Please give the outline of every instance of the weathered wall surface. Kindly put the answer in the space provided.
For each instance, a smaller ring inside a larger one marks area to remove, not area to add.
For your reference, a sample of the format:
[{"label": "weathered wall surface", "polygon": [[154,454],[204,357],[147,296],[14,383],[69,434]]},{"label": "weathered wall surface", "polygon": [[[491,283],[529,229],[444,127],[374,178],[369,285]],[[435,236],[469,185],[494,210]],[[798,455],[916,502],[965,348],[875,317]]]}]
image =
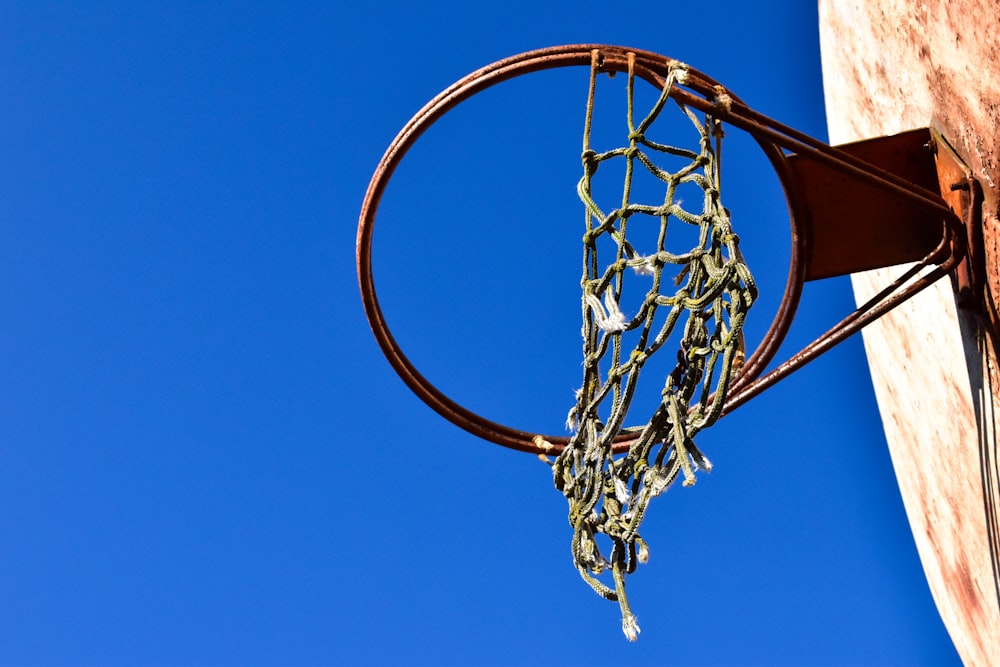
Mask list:
[{"label": "weathered wall surface", "polygon": [[[995,296],[1000,294],[1000,228],[997,217],[1000,128],[1000,5],[994,0],[820,0],[821,41],[830,141],[836,144],[933,125],[950,141],[982,184],[985,197],[983,216],[988,283],[987,306],[984,316],[957,310],[952,284],[943,280],[864,331],[864,340],[889,447],[912,531],[934,599],[960,655],[967,665],[1000,665],[1000,534],[996,414],[1000,389],[996,350],[997,332]],[[860,304],[899,272],[887,269],[853,275],[856,298]]]}]

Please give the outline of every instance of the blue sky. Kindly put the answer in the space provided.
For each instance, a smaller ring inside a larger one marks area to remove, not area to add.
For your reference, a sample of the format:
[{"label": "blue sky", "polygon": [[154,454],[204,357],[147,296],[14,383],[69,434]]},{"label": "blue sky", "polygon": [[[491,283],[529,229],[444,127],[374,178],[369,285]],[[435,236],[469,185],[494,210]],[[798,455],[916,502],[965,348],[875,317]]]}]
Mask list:
[{"label": "blue sky", "polygon": [[[652,505],[645,529],[652,557],[631,580],[631,598],[644,632],[636,645],[623,640],[616,606],[595,596],[572,569],[565,502],[536,458],[481,442],[437,416],[404,388],[378,350],[363,315],[353,266],[357,217],[367,181],[394,133],[434,94],[468,72],[510,54],[559,43],[622,43],[679,58],[725,83],[754,107],[815,136],[826,137],[816,11],[811,2],[651,3],[622,8],[605,2],[413,3],[3,3],[0,7],[0,67],[4,128],[0,136],[0,347],[0,663],[26,665],[204,664],[929,665],[959,664],[923,577],[891,468],[860,339],[853,339],[725,419],[698,440],[716,468],[692,489],[674,488]],[[579,138],[587,72],[579,69],[512,83],[455,111],[408,155],[387,194],[375,236],[375,267],[386,316],[418,368],[462,403],[510,425],[558,434],[578,379]],[[747,330],[759,338],[773,314],[787,268],[787,225],[781,193],[754,147],[733,131],[724,160],[724,195],[765,295]],[[848,280],[809,284],[786,352],[793,352],[853,307]]]}]

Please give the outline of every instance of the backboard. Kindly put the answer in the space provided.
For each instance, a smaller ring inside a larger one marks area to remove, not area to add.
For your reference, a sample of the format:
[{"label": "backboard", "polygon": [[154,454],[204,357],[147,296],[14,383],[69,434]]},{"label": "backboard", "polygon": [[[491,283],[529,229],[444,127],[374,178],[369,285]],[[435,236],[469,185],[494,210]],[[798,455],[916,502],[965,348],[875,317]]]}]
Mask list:
[{"label": "backboard", "polygon": [[[1000,293],[1000,230],[997,217],[1000,143],[1000,47],[988,26],[1000,26],[1000,7],[992,0],[872,0],[863,3],[820,0],[820,32],[829,138],[834,145],[926,127],[935,127],[964,161],[983,189],[982,226],[986,268],[986,294],[978,311],[959,308],[953,284],[943,280],[864,330],[863,336],[885,432],[908,518],[933,597],[962,659],[968,665],[1000,665],[1000,535],[996,413],[1000,403],[1000,371],[997,367],[997,297]],[[890,268],[855,274],[852,279],[858,304],[864,301],[893,274]]]}]

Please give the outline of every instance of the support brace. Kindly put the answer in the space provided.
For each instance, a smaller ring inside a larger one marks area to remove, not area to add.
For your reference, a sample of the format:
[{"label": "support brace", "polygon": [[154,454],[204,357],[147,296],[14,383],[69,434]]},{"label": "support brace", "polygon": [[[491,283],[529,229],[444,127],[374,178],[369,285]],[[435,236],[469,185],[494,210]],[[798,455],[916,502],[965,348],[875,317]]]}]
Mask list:
[{"label": "support brace", "polygon": [[[806,155],[790,155],[789,161],[808,215],[803,218],[804,232],[807,236],[806,280],[815,280],[917,261],[926,256],[940,242],[942,221],[935,212],[906,199],[902,199],[862,178],[839,171]],[[941,196],[958,218],[964,222],[968,238],[966,256],[957,268],[959,303],[964,307],[973,307],[981,300],[984,274],[981,216],[982,190],[969,169],[940,134],[932,128],[922,128],[898,134],[837,146],[840,150],[902,178],[919,187]]]}]

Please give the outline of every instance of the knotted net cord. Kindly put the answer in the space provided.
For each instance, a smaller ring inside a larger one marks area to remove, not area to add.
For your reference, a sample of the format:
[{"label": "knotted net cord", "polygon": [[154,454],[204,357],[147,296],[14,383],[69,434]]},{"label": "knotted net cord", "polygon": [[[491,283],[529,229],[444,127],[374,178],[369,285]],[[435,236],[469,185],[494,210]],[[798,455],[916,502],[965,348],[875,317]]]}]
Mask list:
[{"label": "knotted net cord", "polygon": [[[601,71],[601,56],[593,52],[582,153],[583,173],[577,191],[586,209],[582,281],[583,382],[566,422],[574,435],[552,465],[555,484],[568,499],[574,563],[584,580],[600,595],[620,604],[624,634],[634,642],[640,630],[626,598],[625,577],[649,558],[647,545],[638,532],[650,501],[668,488],[682,472],[685,486],[693,485],[698,468],[709,472],[711,464],[694,443],[693,437],[720,417],[730,381],[742,362],[742,330],[746,313],[757,297],[757,288],[738,248],[739,242],[720,199],[721,123],[708,114],[702,117],[675,101],[700,135],[698,151],[657,143],[645,136],[669,102],[671,88],[686,81],[687,67],[679,62],[671,65],[658,100],[637,126],[634,122],[635,56],[630,53],[627,87],[628,146],[598,153],[590,147],[597,74]],[[675,330],[681,331],[676,364],[664,383],[661,401],[643,426],[624,425],[643,365],[664,346]],[[592,181],[600,163],[614,159],[625,160],[625,178],[621,206],[605,214],[593,196]],[[625,272],[630,269],[649,278],[649,288],[636,314],[629,319],[621,308]],[[633,176],[639,168],[646,170],[666,186],[663,203],[652,204],[633,202]],[[698,227],[698,246],[676,254],[667,250],[669,223]],[[629,241],[627,227],[659,220],[656,248],[644,254]],[[704,194],[701,213],[687,212],[677,197],[678,185],[695,183]],[[653,162],[655,157],[683,160],[683,166],[673,173]],[[628,453],[612,456],[613,443],[630,438]],[[605,558],[596,539],[600,533],[611,541],[610,555]],[[614,248],[611,262],[598,257],[598,245]],[[613,587],[596,577],[611,568]],[[726,104],[728,99],[721,89],[716,104]]]}]

